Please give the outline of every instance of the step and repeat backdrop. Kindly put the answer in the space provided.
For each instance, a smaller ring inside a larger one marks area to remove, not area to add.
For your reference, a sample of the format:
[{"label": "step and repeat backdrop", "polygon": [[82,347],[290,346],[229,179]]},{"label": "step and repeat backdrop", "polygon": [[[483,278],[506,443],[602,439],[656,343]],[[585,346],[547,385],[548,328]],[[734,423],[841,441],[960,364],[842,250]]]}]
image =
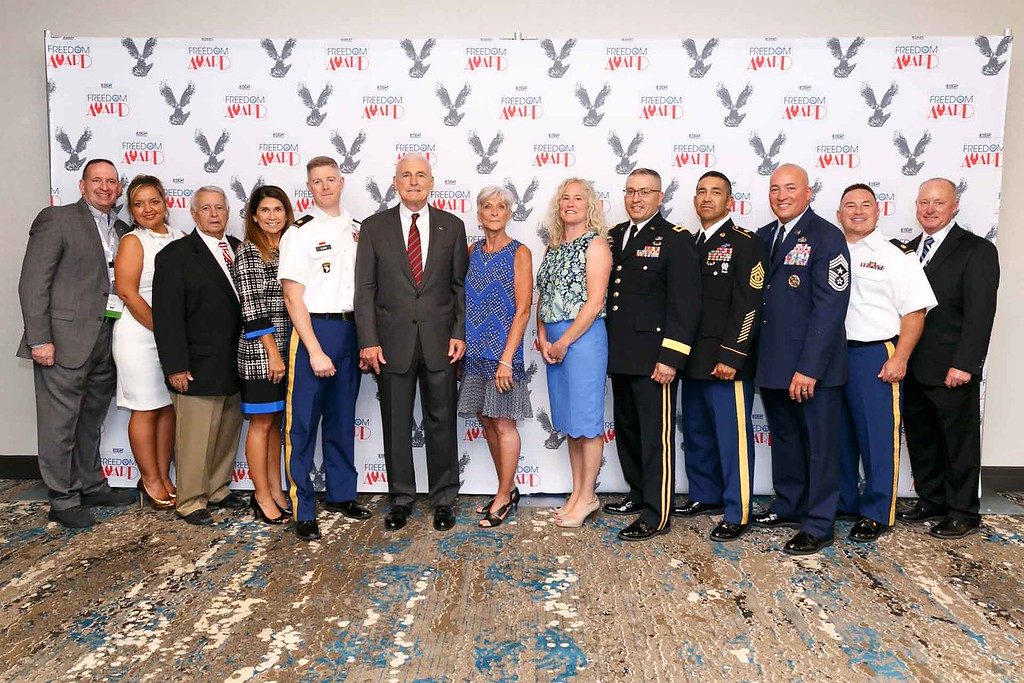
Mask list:
[{"label": "step and repeat backdrop", "polygon": [[[311,156],[334,155],[345,177],[344,206],[360,219],[398,202],[391,182],[395,162],[403,153],[422,153],[433,163],[435,182],[431,203],[464,219],[470,239],[481,237],[475,214],[475,193],[489,183],[507,186],[516,202],[509,232],[530,247],[539,266],[550,199],[559,181],[571,175],[592,180],[610,225],[625,219],[622,191],[626,174],[643,165],[663,174],[666,218],[692,228],[697,224],[691,201],[698,176],[711,168],[729,175],[735,187],[734,221],[753,230],[772,219],[767,199],[768,176],[780,163],[795,162],[807,168],[815,193],[814,210],[833,220],[842,188],[865,181],[878,193],[881,231],[906,240],[916,235],[914,201],[919,183],[935,175],[951,178],[961,195],[960,225],[992,241],[997,235],[1011,36],[768,39],[582,40],[561,37],[530,40],[399,38],[391,40],[231,39],[127,37],[45,37],[52,204],[77,202],[81,167],[91,156],[111,158],[126,181],[139,173],[156,174],[167,186],[171,225],[190,231],[189,196],[202,184],[223,186],[231,203],[231,232],[240,237],[245,198],[258,184],[278,184],[291,196],[297,216],[312,206],[303,166]],[[571,482],[564,437],[550,428],[543,362],[532,323],[526,334],[526,360],[536,418],[521,423],[523,449],[516,483],[524,493],[567,491]],[[375,380],[367,375],[362,383],[354,429],[361,492],[387,491]],[[464,493],[492,492],[496,481],[481,427],[475,420],[459,420],[460,458]],[[115,484],[132,485],[138,475],[126,437],[128,413],[112,406],[101,443],[104,468]],[[771,492],[770,435],[759,400],[753,414],[757,445],[756,492]],[[608,390],[605,461],[598,484],[603,491],[623,490]],[[252,488],[240,444],[234,486]],[[426,483],[420,424],[413,434],[421,485]],[[910,469],[904,456],[899,491],[912,492]],[[677,490],[687,490],[682,467],[678,468]]]}]

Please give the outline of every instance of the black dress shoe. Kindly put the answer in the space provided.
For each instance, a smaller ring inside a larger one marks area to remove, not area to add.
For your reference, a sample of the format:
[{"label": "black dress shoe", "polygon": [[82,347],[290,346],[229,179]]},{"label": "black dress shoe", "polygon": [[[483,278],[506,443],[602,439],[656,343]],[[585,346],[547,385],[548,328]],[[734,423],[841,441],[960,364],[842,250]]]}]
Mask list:
[{"label": "black dress shoe", "polygon": [[917,501],[911,508],[898,512],[896,516],[898,520],[910,523],[919,523],[930,520],[941,520],[945,518],[947,514],[946,509],[923,501]]},{"label": "black dress shoe", "polygon": [[621,540],[628,541],[641,541],[649,539],[655,536],[665,534],[669,532],[670,527],[667,525],[660,530],[641,519],[637,519],[632,523],[618,532],[618,536]]},{"label": "black dress shoe", "polygon": [[201,508],[187,515],[180,517],[186,522],[193,525],[202,526],[208,526],[213,524],[214,520],[210,512],[206,508]]},{"label": "black dress shoe", "polygon": [[872,542],[877,540],[882,534],[887,533],[890,529],[889,525],[884,525],[870,518],[862,518],[853,525],[848,536],[849,540],[861,543]]},{"label": "black dress shoe", "polygon": [[771,528],[784,527],[798,529],[800,524],[795,520],[784,518],[773,512],[761,512],[753,515],[751,519],[756,526]]},{"label": "black dress shoe", "polygon": [[67,528],[73,528],[78,529],[91,527],[96,521],[92,514],[87,510],[80,506],[76,506],[62,510],[50,510],[47,516],[49,520],[54,521]]},{"label": "black dress shoe", "polygon": [[358,520],[365,520],[372,517],[370,510],[358,504],[353,500],[344,502],[325,502],[324,507],[328,511],[340,513],[347,518]]},{"label": "black dress shoe", "polygon": [[440,531],[447,531],[455,526],[456,520],[454,506],[442,505],[434,507],[433,524],[433,529]]},{"label": "black dress shoe", "polygon": [[411,507],[404,505],[394,505],[384,519],[384,529],[390,531],[398,530],[402,528],[406,525],[408,518],[411,513]]},{"label": "black dress shoe", "polygon": [[321,539],[321,533],[318,524],[316,520],[303,520],[297,522],[295,526],[296,535],[301,540],[309,542]]},{"label": "black dress shoe", "polygon": [[89,507],[103,506],[106,507],[122,507],[135,504],[138,500],[138,492],[134,489],[107,489],[106,491],[90,494],[83,494],[80,499],[82,506]]},{"label": "black dress shoe", "polygon": [[722,521],[711,531],[709,536],[711,540],[719,542],[729,542],[737,539],[745,533],[749,529],[749,524],[738,524]]},{"label": "black dress shoe", "polygon": [[817,553],[824,548],[832,545],[835,537],[819,538],[814,536],[803,531],[800,531],[788,542],[784,545],[783,552],[790,555],[808,555]]},{"label": "black dress shoe", "polygon": [[689,500],[679,506],[674,506],[671,510],[671,515],[677,517],[689,517],[701,515],[722,513],[724,509],[723,505],[717,504],[704,503],[696,501]]},{"label": "black dress shoe", "polygon": [[979,528],[979,524],[971,524],[951,517],[947,517],[930,528],[929,534],[934,537],[946,540],[963,538],[968,535],[978,532]]},{"label": "black dress shoe", "polygon": [[644,504],[625,498],[620,501],[615,503],[606,503],[602,508],[605,513],[613,515],[628,516],[640,513],[644,508]]},{"label": "black dress shoe", "polygon": [[232,490],[227,496],[217,501],[208,501],[208,507],[213,508],[239,509],[243,509],[249,506],[249,504],[243,495]]}]

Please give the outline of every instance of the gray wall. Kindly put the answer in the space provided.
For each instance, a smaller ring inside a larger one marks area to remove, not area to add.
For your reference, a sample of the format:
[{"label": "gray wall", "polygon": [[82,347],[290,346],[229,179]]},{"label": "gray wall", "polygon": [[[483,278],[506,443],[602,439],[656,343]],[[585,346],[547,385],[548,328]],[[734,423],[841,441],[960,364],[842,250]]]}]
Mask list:
[{"label": "gray wall", "polygon": [[[977,4],[956,0],[909,2],[873,0],[845,3],[722,3],[652,0],[640,3],[519,1],[506,3],[439,1],[419,3],[383,0],[367,3],[264,3],[137,0],[114,6],[74,0],[52,3],[0,0],[2,60],[0,90],[4,95],[1,131],[6,173],[0,184],[0,202],[9,240],[0,257],[0,337],[0,375],[5,389],[0,397],[4,428],[0,455],[34,454],[36,450],[31,364],[13,358],[22,327],[15,288],[28,229],[35,213],[49,201],[42,32],[49,28],[55,35],[108,36],[136,35],[234,37],[282,36],[387,38],[402,35],[449,37],[509,37],[518,31],[526,36],[633,37],[669,38],[687,35],[724,37],[860,35],[869,36],[999,34],[1005,28],[1024,29],[1024,2],[999,0]],[[1024,69],[1020,62],[1012,67],[1005,147],[1004,194],[999,242],[1003,276],[990,363],[983,464],[988,465],[1024,465],[1016,435],[1014,402],[1024,400],[1016,388],[1024,385],[1024,364],[1016,361],[1012,342],[1024,332],[1024,285],[1021,278],[1024,235],[1016,226],[1024,216],[1024,131],[1016,124],[1024,114]],[[1016,61],[1024,60],[1024,38],[1016,43]]]}]

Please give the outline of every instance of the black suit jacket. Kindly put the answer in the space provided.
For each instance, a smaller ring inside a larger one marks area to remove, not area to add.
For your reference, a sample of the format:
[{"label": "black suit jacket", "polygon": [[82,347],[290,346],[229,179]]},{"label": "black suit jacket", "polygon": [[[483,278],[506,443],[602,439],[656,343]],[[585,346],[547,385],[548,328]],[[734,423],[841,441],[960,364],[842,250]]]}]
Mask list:
[{"label": "black suit jacket", "polygon": [[[987,352],[995,314],[999,273],[997,249],[992,243],[961,228],[955,222],[924,270],[939,304],[927,314],[922,335],[910,358],[910,371],[919,383],[929,386],[943,386],[949,367],[973,374],[976,379],[980,377]],[[922,239],[920,235],[908,244],[916,250]]]},{"label": "black suit jacket", "polygon": [[702,301],[699,334],[684,372],[686,378],[708,380],[713,378],[711,373],[716,364],[720,362],[736,370],[736,380],[753,380],[755,367],[753,350],[760,324],[762,297],[766,271],[767,251],[763,242],[754,233],[734,225],[730,218],[709,239],[696,249],[700,264]]},{"label": "black suit jacket", "polygon": [[411,365],[418,337],[427,369],[437,372],[447,368],[449,339],[465,340],[465,303],[464,282],[468,266],[467,243],[464,222],[453,214],[429,206],[430,236],[422,280],[418,288],[412,279],[398,205],[369,217],[362,222],[357,252],[355,284],[355,311],[359,348],[381,346],[386,362],[381,371],[392,373],[405,373]]},{"label": "black suit jacket", "polygon": [[630,221],[617,225],[610,231],[609,238],[613,261],[606,307],[606,321],[609,343],[608,373],[649,376],[658,362],[680,369],[690,355],[700,314],[700,274],[690,233],[680,226],[675,226],[658,213],[654,216],[624,252],[621,246]]},{"label": "black suit jacket", "polygon": [[[236,364],[238,339],[241,329],[241,311],[239,302],[223,270],[201,237],[198,229],[163,248],[156,256],[153,286],[153,322],[158,354],[165,377],[188,369],[193,377],[186,394],[196,396],[228,396],[240,390]],[[235,251],[240,242],[229,235],[227,241]]]}]

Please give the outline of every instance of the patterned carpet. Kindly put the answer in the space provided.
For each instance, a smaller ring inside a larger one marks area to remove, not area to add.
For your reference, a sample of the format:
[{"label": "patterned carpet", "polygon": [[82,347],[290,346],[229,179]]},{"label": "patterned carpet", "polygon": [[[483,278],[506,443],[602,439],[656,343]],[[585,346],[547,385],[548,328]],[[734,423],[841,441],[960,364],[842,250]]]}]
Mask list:
[{"label": "patterned carpet", "polygon": [[101,525],[76,533],[46,522],[44,503],[10,501],[27,484],[0,482],[0,679],[14,681],[85,680],[468,681],[895,680],[1024,680],[1024,517],[987,516],[982,533],[959,542],[936,542],[922,528],[901,527],[872,547],[840,541],[819,556],[794,560],[778,551],[790,532],[754,531],[737,544],[714,544],[705,539],[713,519],[675,524],[671,533],[644,544],[622,544],[615,537],[622,520],[600,515],[595,524],[576,531],[555,528],[546,509],[524,506],[513,522],[493,531],[477,530],[471,508],[479,499],[462,498],[458,527],[447,533],[434,532],[422,502],[405,530],[385,535],[381,527],[382,498],[368,500],[379,516],[361,523],[322,513],[323,542],[306,545],[285,529],[258,525],[247,515],[216,512],[217,526],[197,529],[150,509],[100,510]]}]

